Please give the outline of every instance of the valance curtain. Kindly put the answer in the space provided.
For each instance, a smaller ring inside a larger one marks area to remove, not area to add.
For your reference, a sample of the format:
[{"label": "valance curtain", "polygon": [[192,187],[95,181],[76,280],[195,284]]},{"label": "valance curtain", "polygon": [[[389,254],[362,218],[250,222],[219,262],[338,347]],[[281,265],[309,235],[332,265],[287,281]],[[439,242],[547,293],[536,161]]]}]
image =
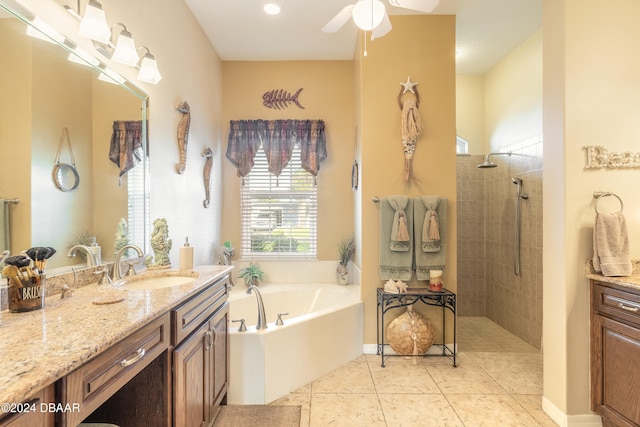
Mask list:
[{"label": "valance curtain", "polygon": [[143,156],[142,135],[142,121],[114,121],[109,153],[109,159],[119,167],[120,171],[119,176],[122,177],[140,161],[141,161]]},{"label": "valance curtain", "polygon": [[251,170],[254,165],[254,158],[261,144],[266,155],[270,173],[278,177],[291,159],[295,143],[299,145],[301,152],[301,166],[315,178],[317,176],[321,163],[327,158],[325,130],[324,120],[231,120],[226,156],[237,169],[238,176],[245,177]]}]

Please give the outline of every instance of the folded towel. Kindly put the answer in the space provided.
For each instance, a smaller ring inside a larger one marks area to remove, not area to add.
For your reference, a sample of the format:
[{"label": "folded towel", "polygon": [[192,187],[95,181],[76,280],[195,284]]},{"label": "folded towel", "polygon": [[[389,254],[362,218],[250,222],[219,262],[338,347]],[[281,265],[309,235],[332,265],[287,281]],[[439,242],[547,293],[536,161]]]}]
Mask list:
[{"label": "folded towel", "polygon": [[624,216],[621,211],[607,214],[597,213],[596,218],[593,236],[593,242],[594,250],[593,263],[595,271],[601,271],[604,276],[627,276],[631,274],[632,268],[630,257],[630,249],[626,221]]},{"label": "folded towel", "polygon": [[[418,280],[429,280],[430,276],[429,274],[430,270],[445,270],[446,256],[446,242],[445,238],[446,222],[446,212],[447,199],[442,197],[434,196],[421,196],[413,200],[413,222],[415,229],[413,234],[421,239],[415,245],[419,248],[415,252],[415,262],[416,276]],[[438,235],[436,239],[432,239],[435,235],[428,231],[437,224]],[[430,212],[435,212],[437,221],[435,225],[433,223],[434,218]]]},{"label": "folded towel", "polygon": [[[405,196],[391,196],[380,199],[380,224],[379,270],[381,280],[386,280],[390,279],[407,281],[411,279],[413,270],[413,201]],[[398,235],[403,217],[406,224],[407,241],[392,240],[393,228],[397,229],[393,237],[398,240]],[[401,210],[403,215],[398,214]],[[397,209],[402,206],[404,209]]]},{"label": "folded towel", "polygon": [[410,247],[410,238],[408,230],[406,214],[405,210],[409,201],[409,198],[405,196],[390,196],[386,199],[395,212],[392,221],[390,241],[390,250],[395,251],[409,251]]}]

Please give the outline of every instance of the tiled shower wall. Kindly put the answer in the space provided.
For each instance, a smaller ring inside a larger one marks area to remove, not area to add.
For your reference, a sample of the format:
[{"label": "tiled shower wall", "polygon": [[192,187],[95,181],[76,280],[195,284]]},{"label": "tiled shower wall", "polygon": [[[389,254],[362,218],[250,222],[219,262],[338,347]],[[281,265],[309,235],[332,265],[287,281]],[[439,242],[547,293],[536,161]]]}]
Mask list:
[{"label": "tiled shower wall", "polygon": [[[508,148],[514,153],[525,155],[501,156],[492,156],[492,160],[498,164],[498,168],[478,169],[477,164],[484,162],[484,156],[460,156],[457,161],[458,245],[458,314],[462,316],[485,316],[535,347],[540,349],[542,328],[542,143],[538,138]],[[521,210],[522,225],[521,234],[521,272],[519,276],[514,275],[515,199],[517,187],[512,182],[512,177],[520,177],[523,181],[523,192],[530,197],[522,201]]]}]

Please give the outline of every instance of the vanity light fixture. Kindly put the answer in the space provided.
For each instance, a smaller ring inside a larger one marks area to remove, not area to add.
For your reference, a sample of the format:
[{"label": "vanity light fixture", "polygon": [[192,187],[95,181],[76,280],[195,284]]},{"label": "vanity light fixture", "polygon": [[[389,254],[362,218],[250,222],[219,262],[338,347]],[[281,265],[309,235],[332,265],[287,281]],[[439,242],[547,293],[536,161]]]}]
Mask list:
[{"label": "vanity light fixture", "polygon": [[160,75],[156,60],[154,56],[150,53],[149,49],[145,46],[141,46],[140,49],[146,49],[146,52],[142,58],[140,63],[140,67],[137,79],[141,81],[153,84],[157,84],[161,80],[162,76]]},{"label": "vanity light fixture", "polygon": [[125,84],[127,80],[114,71],[106,67],[101,68],[101,72],[98,78],[99,80],[107,82],[113,84]]},{"label": "vanity light fixture", "polygon": [[135,43],[130,33],[127,29],[125,25],[121,23],[117,23],[112,26],[112,30],[118,25],[123,27],[123,29],[118,35],[116,39],[115,46],[111,59],[116,62],[131,66],[135,66],[138,62],[140,58],[135,47]]},{"label": "vanity light fixture", "polygon": [[107,23],[105,14],[101,4],[96,0],[89,0],[79,27],[79,34],[83,36],[104,44],[108,44],[111,36],[111,31]]},{"label": "vanity light fixture", "polygon": [[63,36],[52,27],[38,17],[35,17],[31,23],[32,25],[27,26],[26,34],[32,37],[52,43],[56,42],[59,43],[63,43],[65,39]]},{"label": "vanity light fixture", "polygon": [[270,15],[276,15],[280,14],[281,10],[281,8],[278,4],[274,3],[266,3],[263,8],[264,12]]},{"label": "vanity light fixture", "polygon": [[91,55],[86,52],[86,51],[79,47],[75,47],[72,52],[70,52],[67,59],[72,62],[87,66],[91,65],[98,68],[101,62]]}]

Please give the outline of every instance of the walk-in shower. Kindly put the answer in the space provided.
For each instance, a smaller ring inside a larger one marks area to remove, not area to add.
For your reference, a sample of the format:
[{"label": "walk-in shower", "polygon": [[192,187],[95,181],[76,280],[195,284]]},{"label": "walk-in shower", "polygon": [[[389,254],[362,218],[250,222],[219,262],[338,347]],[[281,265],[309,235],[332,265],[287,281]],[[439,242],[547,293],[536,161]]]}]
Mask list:
[{"label": "walk-in shower", "polygon": [[520,255],[521,251],[521,200],[528,200],[528,195],[522,193],[522,188],[523,180],[518,177],[513,177],[512,182],[517,185],[515,215],[514,260],[514,274],[519,277],[520,273],[521,261]]}]

